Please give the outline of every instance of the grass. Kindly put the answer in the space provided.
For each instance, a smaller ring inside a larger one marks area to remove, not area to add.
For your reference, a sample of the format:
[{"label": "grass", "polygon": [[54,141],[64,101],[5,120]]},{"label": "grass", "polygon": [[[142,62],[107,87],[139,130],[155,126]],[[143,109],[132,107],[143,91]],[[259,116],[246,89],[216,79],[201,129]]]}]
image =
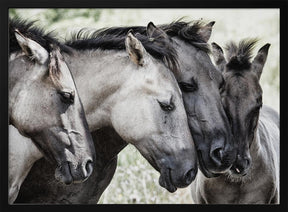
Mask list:
[{"label": "grass", "polygon": [[99,204],[135,204],[139,203],[144,204],[191,204],[191,197],[189,187],[181,189],[178,189],[175,193],[170,193],[165,189],[160,186],[158,182],[159,174],[156,170],[152,168],[150,164],[144,159],[134,146],[128,145],[124,150],[120,152],[118,159],[118,165],[114,176],[110,184],[104,192],[99,200]]}]

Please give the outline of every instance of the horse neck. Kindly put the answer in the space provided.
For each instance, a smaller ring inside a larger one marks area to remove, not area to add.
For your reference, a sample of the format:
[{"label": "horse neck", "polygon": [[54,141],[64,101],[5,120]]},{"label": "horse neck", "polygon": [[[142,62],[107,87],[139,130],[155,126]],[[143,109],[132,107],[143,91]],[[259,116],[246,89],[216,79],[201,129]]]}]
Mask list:
[{"label": "horse neck", "polygon": [[[277,159],[273,158],[273,155],[277,154],[277,150],[274,146],[273,139],[277,140],[277,136],[276,135],[274,139],[273,133],[270,132],[274,130],[268,128],[270,127],[266,125],[271,123],[271,119],[270,121],[265,118],[262,111],[260,111],[260,114],[255,132],[255,135],[250,147],[250,153],[254,169],[257,170],[255,166],[268,167],[272,166],[277,167]],[[271,159],[273,159],[275,164],[271,164]]]},{"label": "horse neck", "polygon": [[262,149],[260,141],[259,129],[258,124],[259,126],[259,120],[257,126],[257,128],[256,126],[254,137],[252,142],[251,143],[249,150],[250,150],[251,158],[253,161],[257,159],[260,154],[261,156]]},{"label": "horse neck", "polygon": [[21,135],[17,129],[13,125],[9,125],[9,182],[9,202],[13,203],[18,194],[18,191],[29,172],[33,165],[36,161],[43,157],[43,155],[35,145],[32,140]]},{"label": "horse neck", "polygon": [[111,107],[117,99],[117,93],[129,77],[129,73],[125,64],[129,62],[128,55],[123,51],[115,51],[109,50],[105,51],[99,50],[87,50],[85,51],[78,51],[73,55],[64,55],[67,63],[71,71],[75,81],[77,89],[81,98],[90,130],[93,131],[106,126],[111,126],[110,117]]},{"label": "horse neck", "polygon": [[98,159],[97,160],[98,167],[106,166],[112,160],[117,156],[120,151],[128,145],[118,134],[112,127],[104,127],[91,133],[94,141],[94,143],[96,154]]}]

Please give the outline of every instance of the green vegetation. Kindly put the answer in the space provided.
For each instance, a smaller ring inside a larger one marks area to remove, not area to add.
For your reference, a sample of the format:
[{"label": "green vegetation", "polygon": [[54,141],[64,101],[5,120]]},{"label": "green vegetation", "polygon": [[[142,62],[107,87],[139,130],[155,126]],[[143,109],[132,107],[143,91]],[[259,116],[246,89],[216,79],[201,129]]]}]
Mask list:
[{"label": "green vegetation", "polygon": [[[167,9],[71,9],[9,9],[10,17],[18,16],[30,20],[40,20],[35,23],[49,31],[53,30],[59,34],[59,37],[63,39],[68,37],[70,32],[85,27],[90,28],[94,28],[129,25],[146,25],[149,21],[153,21],[157,25],[171,22],[184,16],[187,21],[202,19],[207,22],[212,21],[216,21],[213,30],[212,35],[209,42],[215,42],[222,46],[228,41],[233,40],[238,41],[244,38],[251,37],[257,37],[261,39],[255,50],[255,52],[266,43],[271,43],[268,57],[261,80],[264,97],[263,96],[264,103],[279,111],[279,10],[275,9]],[[117,170],[109,186],[105,191],[100,199],[99,203],[109,204],[116,203],[164,203],[168,204],[179,203],[191,203],[191,198],[189,188],[179,189],[174,193],[170,193],[160,186],[158,182],[159,173],[151,167],[148,163],[133,146],[128,146],[119,154]]]},{"label": "green vegetation", "polygon": [[24,17],[28,12],[28,14],[33,12],[39,21],[40,20],[45,20],[46,24],[49,25],[53,24],[56,22],[60,22],[66,20],[72,20],[79,17],[89,18],[93,18],[93,19],[96,23],[99,19],[101,12],[101,10],[97,9],[43,9],[35,9],[37,10],[30,9],[26,10],[18,9],[10,9],[9,12],[10,17],[20,16],[21,17],[26,18]]}]

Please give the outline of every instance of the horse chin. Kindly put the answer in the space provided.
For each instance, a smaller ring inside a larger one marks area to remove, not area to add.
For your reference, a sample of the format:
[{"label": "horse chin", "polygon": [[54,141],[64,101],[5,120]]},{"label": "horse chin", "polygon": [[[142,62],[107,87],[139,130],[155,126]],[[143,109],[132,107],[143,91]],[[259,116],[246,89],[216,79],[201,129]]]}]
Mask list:
[{"label": "horse chin", "polygon": [[226,178],[231,182],[236,183],[243,183],[247,181],[251,180],[251,179],[248,173],[242,174],[238,173],[237,171],[233,169],[233,166],[230,170],[225,173]]},{"label": "horse chin", "polygon": [[247,170],[240,172],[239,169],[238,169],[233,165],[230,170],[230,171],[233,176],[239,177],[243,177],[247,175]]},{"label": "horse chin", "polygon": [[177,189],[177,187],[173,185],[172,180],[170,175],[171,175],[170,169],[165,169],[165,170],[161,172],[161,174],[159,178],[159,182],[160,186],[164,187],[165,188],[170,192],[172,193],[176,191]]},{"label": "horse chin", "polygon": [[66,162],[62,164],[57,167],[55,171],[55,176],[56,180],[57,180],[67,185],[71,184],[73,182],[73,178],[71,172],[70,167],[68,162]]}]

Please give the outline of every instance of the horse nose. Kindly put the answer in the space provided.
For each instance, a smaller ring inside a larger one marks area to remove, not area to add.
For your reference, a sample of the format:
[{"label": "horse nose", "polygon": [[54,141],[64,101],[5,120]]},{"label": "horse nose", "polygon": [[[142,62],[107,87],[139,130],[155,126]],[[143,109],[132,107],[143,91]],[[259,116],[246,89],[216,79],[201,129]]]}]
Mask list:
[{"label": "horse nose", "polygon": [[84,178],[88,178],[92,173],[93,169],[93,161],[90,159],[89,159],[85,162],[87,163],[84,163],[82,167],[84,168],[82,170]]},{"label": "horse nose", "polygon": [[237,174],[239,174],[246,175],[247,171],[249,168],[251,163],[251,159],[249,157],[241,158],[238,154],[237,159],[237,160],[234,166],[234,168]]},{"label": "horse nose", "polygon": [[182,171],[177,169],[172,169],[170,175],[172,182],[175,186],[179,188],[183,188],[187,186],[192,183],[192,182],[195,178],[197,173],[197,167],[191,167],[187,169],[183,169],[184,172],[180,172]]},{"label": "horse nose", "polygon": [[183,185],[188,185],[192,183],[192,182],[195,178],[197,173],[197,169],[192,168],[189,170],[184,174],[182,182],[185,184]]},{"label": "horse nose", "polygon": [[223,147],[218,147],[214,148],[211,148],[210,152],[210,156],[212,160],[217,166],[221,166],[222,165],[223,157],[223,151],[224,153]]}]

